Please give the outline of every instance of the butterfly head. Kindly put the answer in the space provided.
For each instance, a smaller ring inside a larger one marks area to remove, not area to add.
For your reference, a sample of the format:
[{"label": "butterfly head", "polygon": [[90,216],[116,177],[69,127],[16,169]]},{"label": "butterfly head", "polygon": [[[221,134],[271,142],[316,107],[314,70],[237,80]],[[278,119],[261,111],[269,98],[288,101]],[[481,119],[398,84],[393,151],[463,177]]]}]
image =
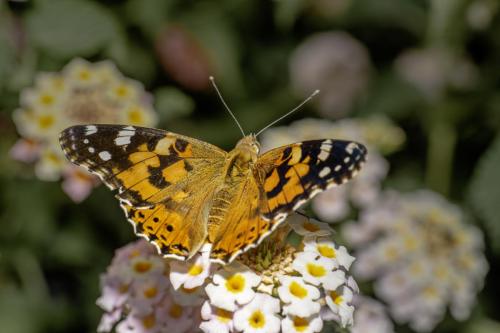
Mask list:
[{"label": "butterfly head", "polygon": [[240,159],[247,162],[252,162],[252,163],[256,162],[260,151],[260,145],[256,138],[256,137],[253,133],[242,138],[237,144],[234,151],[237,151]]}]

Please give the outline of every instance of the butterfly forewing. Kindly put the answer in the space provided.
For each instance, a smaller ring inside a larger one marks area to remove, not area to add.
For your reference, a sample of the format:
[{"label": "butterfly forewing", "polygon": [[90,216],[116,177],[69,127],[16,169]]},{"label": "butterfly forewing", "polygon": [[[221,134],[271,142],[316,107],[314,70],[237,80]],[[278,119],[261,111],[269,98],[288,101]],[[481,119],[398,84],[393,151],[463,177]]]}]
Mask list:
[{"label": "butterfly forewing", "polygon": [[318,140],[306,141],[277,148],[269,151],[261,156],[256,167],[256,172],[262,180],[263,188],[267,199],[262,209],[263,217],[267,220],[281,219],[287,214],[300,206],[315,195],[333,186],[343,184],[357,173],[365,161],[367,151],[364,146],[355,142],[349,141],[326,139],[328,140]]}]

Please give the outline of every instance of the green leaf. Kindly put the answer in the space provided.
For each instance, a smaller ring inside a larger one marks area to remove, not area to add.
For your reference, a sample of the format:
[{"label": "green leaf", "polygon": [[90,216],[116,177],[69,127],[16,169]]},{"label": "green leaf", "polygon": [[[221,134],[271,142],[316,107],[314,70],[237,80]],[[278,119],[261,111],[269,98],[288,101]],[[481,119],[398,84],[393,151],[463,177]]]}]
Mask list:
[{"label": "green leaf", "polygon": [[275,4],[276,8],[275,13],[275,18],[277,26],[284,30],[289,30],[293,25],[302,11],[306,4],[305,0],[289,0],[287,1],[276,1]]},{"label": "green leaf", "polygon": [[479,216],[484,220],[489,236],[493,240],[491,243],[495,251],[500,254],[500,215],[499,211],[500,199],[500,136],[498,136],[494,142],[481,158],[476,168],[468,193],[469,200]]},{"label": "green leaf", "polygon": [[180,116],[185,116],[190,114],[195,109],[195,104],[192,98],[184,93],[180,90],[172,87],[161,87],[155,91],[155,98],[156,108],[160,115],[161,122],[167,121]]},{"label": "green leaf", "polygon": [[129,0],[126,4],[125,10],[128,20],[141,28],[143,32],[153,39],[155,38],[157,33],[167,20],[168,15],[173,2],[161,0]]},{"label": "green leaf", "polygon": [[35,7],[27,17],[27,25],[29,34],[35,45],[51,55],[62,58],[70,58],[76,56],[90,56],[97,52],[113,39],[116,33],[116,23],[114,17],[103,7],[94,2],[87,1],[67,0],[53,0],[38,2]]},{"label": "green leaf", "polygon": [[1,21],[5,19],[4,15],[0,15],[0,78],[0,89],[2,89],[3,85],[9,81],[2,79],[8,77],[12,71],[14,67],[15,63],[15,58],[14,49],[13,45],[9,42],[7,32],[6,21],[2,22]]},{"label": "green leaf", "polygon": [[153,78],[155,74],[155,62],[152,54],[145,49],[135,45],[132,41],[128,40],[125,32],[120,31],[114,39],[109,45],[105,52],[107,56],[114,60],[122,72],[127,75],[139,80],[144,83],[150,82]]}]

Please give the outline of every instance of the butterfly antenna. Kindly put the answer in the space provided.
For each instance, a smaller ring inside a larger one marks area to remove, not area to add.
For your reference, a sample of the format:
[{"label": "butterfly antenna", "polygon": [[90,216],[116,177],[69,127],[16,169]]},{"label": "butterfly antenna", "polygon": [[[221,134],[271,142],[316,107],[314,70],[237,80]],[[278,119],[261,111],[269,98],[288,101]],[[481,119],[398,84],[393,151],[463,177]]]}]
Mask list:
[{"label": "butterfly antenna", "polygon": [[245,138],[246,135],[242,127],[235,116],[230,109],[223,98],[216,84],[213,76],[210,76],[209,78],[210,80],[212,85],[216,91],[219,97],[226,109],[232,117],[236,123]]},{"label": "butterfly antenna", "polygon": [[269,124],[259,131],[255,136],[257,136],[259,135],[273,125],[285,118],[299,109],[305,104],[308,102],[321,91],[319,90],[315,90],[312,94],[297,106],[293,109],[287,113]]}]

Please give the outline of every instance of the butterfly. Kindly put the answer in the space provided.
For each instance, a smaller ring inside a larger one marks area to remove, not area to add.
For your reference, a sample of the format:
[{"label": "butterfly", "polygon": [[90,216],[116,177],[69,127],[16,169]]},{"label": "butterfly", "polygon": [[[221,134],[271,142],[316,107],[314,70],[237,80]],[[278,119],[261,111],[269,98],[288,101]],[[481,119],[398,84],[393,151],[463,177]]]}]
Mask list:
[{"label": "butterfly", "polygon": [[259,155],[260,147],[255,135],[244,136],[231,151],[227,152],[211,144],[189,137],[158,129],[121,125],[81,125],[68,128],[60,134],[60,143],[65,154],[70,161],[85,168],[97,176],[112,190],[118,190],[116,195],[128,219],[134,227],[135,233],[146,238],[156,246],[162,255],[183,260],[191,257],[201,250],[209,248],[211,261],[225,264],[231,262],[241,253],[256,246],[279,226],[287,216],[317,194],[333,186],[343,184],[357,173],[365,160],[367,150],[362,144],[350,141],[327,139],[300,142],[276,148]]}]

